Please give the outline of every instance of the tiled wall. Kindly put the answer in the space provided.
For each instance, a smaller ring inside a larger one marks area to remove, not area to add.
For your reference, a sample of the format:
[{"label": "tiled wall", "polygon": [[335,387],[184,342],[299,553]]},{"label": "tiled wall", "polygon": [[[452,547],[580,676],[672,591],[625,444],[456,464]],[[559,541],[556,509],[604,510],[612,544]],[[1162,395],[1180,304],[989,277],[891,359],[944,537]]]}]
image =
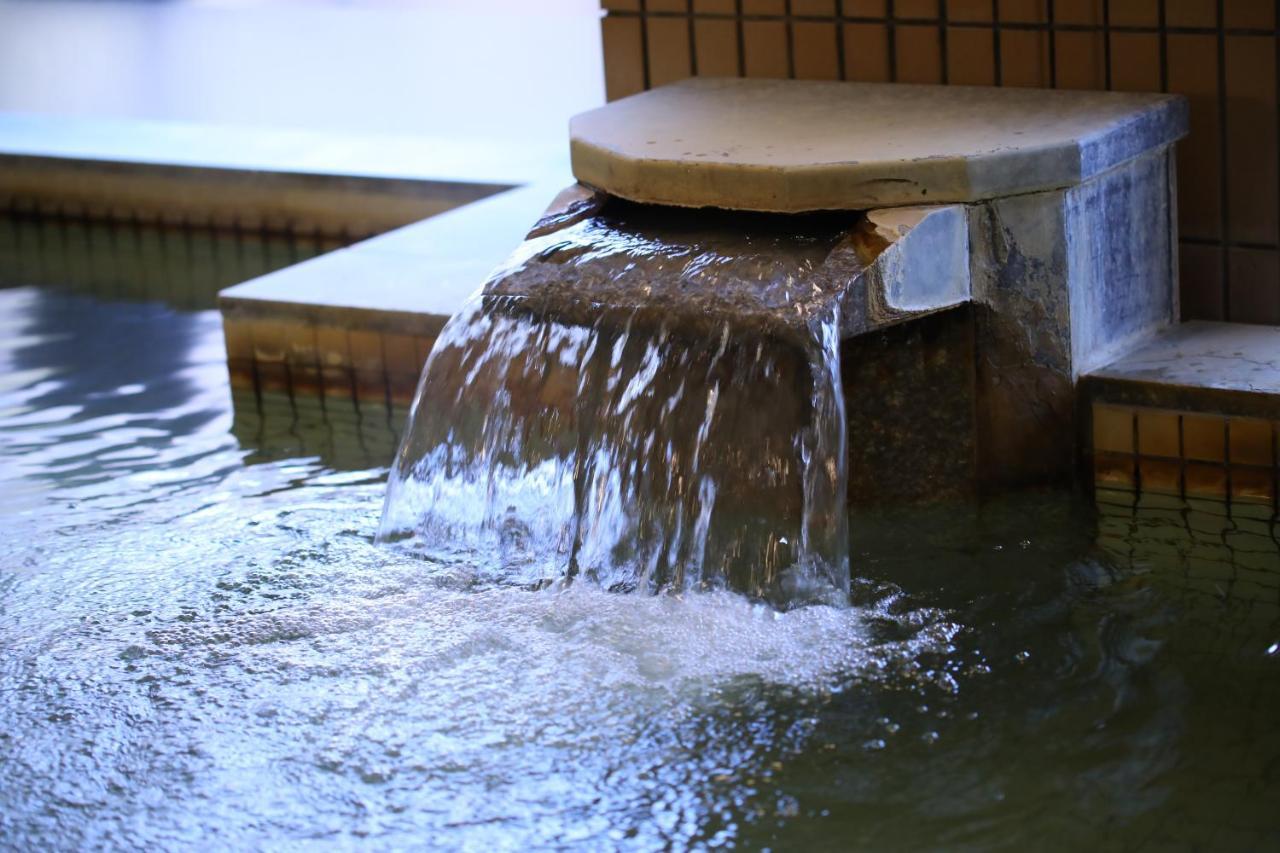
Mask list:
[{"label": "tiled wall", "polygon": [[1279,496],[1280,460],[1278,453],[1280,421],[1266,419],[1094,403],[1091,412],[1091,445],[1096,488],[1258,505],[1275,512]]},{"label": "tiled wall", "polygon": [[1180,211],[1183,315],[1188,318],[1280,324],[1280,140],[1277,135],[1278,5],[1274,0],[602,0],[607,91],[610,100],[694,74],[1179,92],[1190,98],[1192,135],[1179,146]]}]

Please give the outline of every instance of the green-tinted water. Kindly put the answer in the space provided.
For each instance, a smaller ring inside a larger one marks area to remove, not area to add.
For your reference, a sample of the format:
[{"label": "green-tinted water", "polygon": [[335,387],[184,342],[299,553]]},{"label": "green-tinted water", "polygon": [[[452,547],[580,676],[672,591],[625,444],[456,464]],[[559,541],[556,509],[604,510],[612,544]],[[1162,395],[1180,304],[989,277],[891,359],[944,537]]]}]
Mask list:
[{"label": "green-tinted water", "polygon": [[1101,515],[1065,496],[1019,497],[987,506],[892,511],[852,517],[853,606],[776,612],[727,593],[678,597],[525,590],[484,580],[483,566],[405,558],[372,545],[399,414],[324,411],[307,403],[231,408],[217,315],[26,286],[0,292],[0,847],[281,847],[313,840],[380,847],[684,847],[722,843],[780,849],[1264,849],[1280,841],[1280,548],[1271,512],[1107,498]]}]

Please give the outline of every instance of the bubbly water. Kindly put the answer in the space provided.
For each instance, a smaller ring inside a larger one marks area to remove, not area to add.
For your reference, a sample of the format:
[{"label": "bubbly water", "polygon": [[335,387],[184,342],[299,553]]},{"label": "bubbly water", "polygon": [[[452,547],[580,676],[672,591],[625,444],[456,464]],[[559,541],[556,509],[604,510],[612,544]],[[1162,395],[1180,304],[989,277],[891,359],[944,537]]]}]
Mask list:
[{"label": "bubbly water", "polygon": [[[851,516],[855,571],[848,606],[776,609],[731,592],[678,596],[619,596],[586,584],[536,592],[486,580],[475,559],[424,561],[373,544],[399,414],[297,398],[231,399],[218,316],[37,287],[0,290],[0,849],[528,849],[1023,850],[1275,850],[1280,839],[1280,528],[1272,508],[1114,496],[1101,516],[1061,496]],[[0,282],[9,229],[0,218]]]},{"label": "bubbly water", "polygon": [[799,219],[653,210],[624,206],[534,238],[443,331],[424,370],[408,430],[392,473],[380,537],[436,559],[470,558],[495,576],[530,586],[584,579],[609,590],[684,591],[727,588],[782,605],[847,599],[846,436],[839,356],[839,282],[829,282],[824,267],[849,224],[829,217]]}]

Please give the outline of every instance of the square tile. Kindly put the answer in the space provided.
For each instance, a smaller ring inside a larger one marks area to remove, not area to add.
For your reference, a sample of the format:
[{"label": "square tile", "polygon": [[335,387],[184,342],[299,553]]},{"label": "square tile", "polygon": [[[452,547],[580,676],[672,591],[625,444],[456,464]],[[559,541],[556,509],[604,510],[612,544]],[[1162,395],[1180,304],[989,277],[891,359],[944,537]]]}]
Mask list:
[{"label": "square tile", "polygon": [[381,335],[377,332],[363,330],[351,329],[347,334],[350,350],[352,368],[359,372],[374,373],[381,374],[384,370],[384,360]]},{"label": "square tile", "polygon": [[315,327],[315,334],[318,359],[323,366],[329,368],[348,368],[351,364],[350,348],[347,328],[324,324],[320,324]]},{"label": "square tile", "polygon": [[1188,496],[1223,500],[1227,495],[1227,477],[1225,468],[1221,466],[1202,463],[1188,462],[1185,467],[1185,489]]},{"label": "square tile", "polygon": [[1182,423],[1184,456],[1190,460],[1221,462],[1225,461],[1226,423],[1225,418],[1209,415],[1191,414],[1183,414]]},{"label": "square tile", "polygon": [[1179,462],[1159,459],[1144,458],[1139,459],[1139,488],[1144,493],[1172,495],[1179,495],[1182,491],[1182,470]]},{"label": "square tile", "polygon": [[1231,473],[1231,500],[1269,505],[1274,502],[1275,473],[1271,470],[1263,469],[1232,467]]},{"label": "square tile", "polygon": [[1093,423],[1092,432],[1094,450],[1122,453],[1134,453],[1133,437],[1134,413],[1130,408],[1095,403],[1092,408]]},{"label": "square tile", "polygon": [[1275,463],[1274,448],[1274,439],[1271,421],[1248,418],[1231,418],[1228,423],[1230,458],[1232,464],[1242,464],[1272,467]]},{"label": "square tile", "polygon": [[1134,459],[1130,456],[1100,452],[1094,454],[1094,483],[1096,488],[1116,489],[1131,492],[1135,490],[1134,467]]},{"label": "square tile", "polygon": [[1178,458],[1180,454],[1179,427],[1179,416],[1177,412],[1147,409],[1137,409],[1138,433],[1138,454],[1145,456],[1156,456],[1172,458]]}]

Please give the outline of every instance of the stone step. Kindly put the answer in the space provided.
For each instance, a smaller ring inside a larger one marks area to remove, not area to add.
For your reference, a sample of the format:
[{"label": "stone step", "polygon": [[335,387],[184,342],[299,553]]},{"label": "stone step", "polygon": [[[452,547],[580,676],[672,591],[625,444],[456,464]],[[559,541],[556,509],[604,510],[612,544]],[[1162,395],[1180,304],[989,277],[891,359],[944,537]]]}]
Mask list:
[{"label": "stone step", "polygon": [[1082,378],[1083,440],[1096,488],[1276,505],[1280,475],[1280,327],[1196,321],[1183,324]]}]

